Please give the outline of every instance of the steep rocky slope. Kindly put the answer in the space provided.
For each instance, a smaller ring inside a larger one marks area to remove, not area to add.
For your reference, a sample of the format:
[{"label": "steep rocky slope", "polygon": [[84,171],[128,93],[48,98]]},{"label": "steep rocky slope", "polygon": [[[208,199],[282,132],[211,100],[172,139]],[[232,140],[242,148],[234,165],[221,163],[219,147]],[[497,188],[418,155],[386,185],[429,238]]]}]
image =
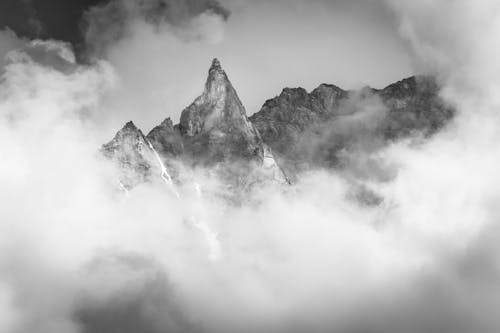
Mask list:
[{"label": "steep rocky slope", "polygon": [[114,138],[108,143],[102,146],[101,151],[104,156],[114,161],[117,165],[121,173],[119,177],[121,186],[127,190],[139,184],[150,180],[153,175],[154,170],[156,166],[154,153],[150,146],[148,141],[140,129],[139,130],[131,120],[122,129],[118,131]]},{"label": "steep rocky slope", "polygon": [[377,174],[377,164],[370,160],[371,153],[385,146],[388,142],[413,135],[430,136],[441,128],[452,118],[454,111],[439,96],[439,87],[433,78],[422,76],[411,77],[390,85],[381,90],[366,87],[357,91],[347,91],[333,85],[322,84],[309,93],[302,88],[285,88],[279,96],[266,101],[261,110],[248,118],[244,107],[218,60],[214,59],[209,70],[203,93],[190,105],[182,111],[179,124],[175,125],[169,117],[145,135],[130,121],[118,132],[113,140],[102,147],[103,154],[118,163],[121,171],[121,185],[128,189],[140,183],[158,179],[158,174],[168,183],[176,182],[182,183],[186,170],[201,170],[221,180],[225,188],[234,190],[240,194],[254,185],[269,181],[285,184],[294,179],[303,171],[318,168],[332,168],[341,172],[345,171],[355,178],[363,177],[365,173]]},{"label": "steep rocky slope", "polygon": [[257,130],[248,120],[245,109],[222,67],[216,58],[211,65],[203,94],[196,99],[193,103],[182,112],[179,127],[180,132],[184,139],[186,146],[186,151],[199,161],[210,164],[242,158],[250,160],[262,159],[263,151],[263,143]]},{"label": "steep rocky slope", "polygon": [[346,91],[336,86],[323,84],[309,93],[302,88],[285,88],[279,96],[266,101],[261,110],[249,118],[258,129],[265,143],[272,148],[279,163],[289,175],[294,175],[310,168],[323,167],[342,168],[346,162],[342,157],[351,152],[372,151],[384,145],[387,141],[414,135],[430,136],[445,125],[453,115],[453,109],[446,105],[439,95],[439,88],[433,77],[415,76],[400,81],[380,90],[367,87],[357,91]]},{"label": "steep rocky slope", "polygon": [[[203,93],[189,106],[182,112],[179,124],[174,126],[172,121],[168,118],[150,131],[146,138],[131,122],[127,124],[110,143],[103,146],[105,156],[112,158],[118,162],[122,170],[133,169],[134,182],[127,174],[122,183],[133,184],[150,179],[152,166],[150,161],[155,159],[144,157],[158,154],[164,167],[178,180],[182,177],[182,170],[176,167],[180,165],[208,170],[218,176],[228,187],[242,189],[266,181],[273,181],[286,184],[287,179],[275,161],[272,150],[264,143],[257,129],[248,119],[246,112],[236,92],[217,59],[213,59]],[[150,151],[142,146],[150,147]]]}]

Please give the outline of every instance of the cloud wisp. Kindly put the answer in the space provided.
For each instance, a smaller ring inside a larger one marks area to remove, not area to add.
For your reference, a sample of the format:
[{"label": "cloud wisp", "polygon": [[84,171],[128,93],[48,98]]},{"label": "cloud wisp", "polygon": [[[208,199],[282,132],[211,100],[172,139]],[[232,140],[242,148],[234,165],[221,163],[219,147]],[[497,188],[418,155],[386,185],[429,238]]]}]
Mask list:
[{"label": "cloud wisp", "polygon": [[229,17],[230,12],[215,0],[188,0],[157,0],[139,1],[135,0],[119,1],[114,0],[91,8],[84,14],[85,38],[88,50],[91,56],[102,56],[106,54],[108,48],[133,34],[138,25],[145,24],[147,28],[152,29],[157,32],[168,31],[185,40],[212,39],[222,37],[214,37],[214,33],[219,36],[223,33],[223,22]]},{"label": "cloud wisp", "polygon": [[[203,194],[214,180],[199,178],[200,191],[189,187],[179,188],[180,200],[163,183],[143,185],[124,195],[114,187],[116,171],[97,154],[102,134],[96,125],[121,79],[112,64],[103,60],[90,65],[77,65],[68,45],[54,41],[14,41],[25,47],[9,54],[0,84],[0,203],[0,332],[232,332],[330,332],[497,332],[500,326],[496,313],[498,302],[498,203],[500,184],[495,175],[500,159],[498,116],[500,81],[498,59],[500,49],[492,42],[500,30],[500,11],[494,0],[477,6],[458,0],[450,13],[449,2],[436,0],[417,4],[411,1],[387,1],[401,20],[401,31],[414,48],[417,61],[438,73],[444,85],[443,95],[458,107],[459,113],[453,125],[422,144],[404,141],[374,152],[376,158],[396,167],[396,174],[388,181],[368,184],[385,198],[379,206],[367,207],[348,199],[350,186],[343,176],[323,170],[304,174],[293,187],[264,187],[252,193],[247,204],[236,206]],[[205,230],[190,222],[192,217],[203,221]],[[195,8],[195,15],[206,12],[206,7]],[[214,241],[219,245],[217,256],[213,256]],[[439,35],[428,33],[429,23]]]}]

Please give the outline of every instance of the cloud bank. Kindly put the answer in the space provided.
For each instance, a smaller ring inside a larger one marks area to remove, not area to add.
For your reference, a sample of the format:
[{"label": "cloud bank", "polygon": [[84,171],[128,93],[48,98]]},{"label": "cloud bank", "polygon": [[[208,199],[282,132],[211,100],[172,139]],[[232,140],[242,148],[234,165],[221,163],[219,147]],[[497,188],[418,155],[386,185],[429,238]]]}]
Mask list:
[{"label": "cloud bank", "polygon": [[[350,186],[343,176],[325,171],[305,173],[296,185],[285,189],[269,186],[252,193],[247,203],[239,207],[202,194],[212,180],[200,179],[201,197],[191,188],[182,188],[180,201],[162,184],[143,185],[123,196],[114,185],[115,169],[100,158],[97,151],[107,130],[99,126],[103,113],[116,114],[115,93],[121,74],[111,61],[100,60],[91,65],[78,65],[67,44],[54,41],[22,41],[5,32],[9,42],[0,87],[0,203],[0,332],[8,332],[280,332],[497,332],[500,324],[496,311],[500,302],[497,228],[500,187],[496,174],[500,160],[498,113],[500,91],[497,37],[500,30],[500,10],[494,0],[476,4],[435,0],[419,3],[411,1],[387,1],[401,22],[401,35],[409,41],[419,65],[438,74],[444,86],[443,95],[458,107],[459,115],[450,127],[427,142],[404,141],[376,152],[376,158],[397,171],[389,181],[365,183],[385,198],[380,206],[365,207],[348,198]],[[204,222],[216,240],[191,222],[193,217]],[[211,255],[215,245],[219,247],[217,257]]]},{"label": "cloud bank", "polygon": [[89,54],[100,56],[105,55],[108,48],[134,33],[137,24],[145,23],[148,28],[154,29],[158,32],[167,30],[186,40],[212,38],[214,33],[218,35],[222,33],[222,24],[229,17],[230,12],[215,0],[149,0],[145,1],[129,0],[123,1],[113,0],[101,5],[90,8],[84,15],[85,33],[85,38]]}]

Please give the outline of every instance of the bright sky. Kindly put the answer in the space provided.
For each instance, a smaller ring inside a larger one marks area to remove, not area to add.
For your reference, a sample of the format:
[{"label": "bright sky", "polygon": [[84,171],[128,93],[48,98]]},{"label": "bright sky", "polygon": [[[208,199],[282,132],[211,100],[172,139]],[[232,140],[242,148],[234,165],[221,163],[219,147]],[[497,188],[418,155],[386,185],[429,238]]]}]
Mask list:
[{"label": "bright sky", "polygon": [[247,109],[249,115],[259,110],[265,100],[276,96],[283,88],[301,86],[310,91],[321,83],[331,83],[347,89],[370,85],[378,88],[414,74],[410,57],[403,40],[399,37],[395,20],[392,15],[380,1],[272,0],[226,0],[223,4],[233,12],[223,29],[207,22],[203,28],[208,37],[203,41],[182,41],[167,31],[155,32],[142,23],[135,24],[131,38],[124,40],[111,50],[110,59],[116,67],[123,80],[125,93],[121,100],[119,122],[133,119],[147,131],[169,115],[176,123],[182,110],[202,91],[207,72],[213,57],[218,57]]}]

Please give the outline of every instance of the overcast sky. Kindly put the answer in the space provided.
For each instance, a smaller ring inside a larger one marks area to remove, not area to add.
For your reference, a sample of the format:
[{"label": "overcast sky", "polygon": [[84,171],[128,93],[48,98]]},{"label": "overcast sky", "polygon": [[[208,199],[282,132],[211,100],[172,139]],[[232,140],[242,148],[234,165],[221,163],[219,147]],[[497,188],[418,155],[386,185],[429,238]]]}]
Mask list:
[{"label": "overcast sky", "polygon": [[[181,111],[202,91],[206,73],[213,57],[218,57],[238,92],[249,115],[259,110],[265,100],[274,97],[285,87],[303,87],[310,91],[321,83],[331,83],[346,89],[369,85],[379,88],[415,73],[405,42],[399,37],[395,18],[382,1],[311,0],[222,0],[221,4],[232,13],[226,21],[218,22],[207,20],[196,21],[188,29],[188,37],[174,33],[168,28],[154,27],[136,19],[130,19],[127,37],[106,43],[106,53],[101,55],[112,63],[120,79],[120,86],[115,93],[121,96],[120,105],[109,106],[115,111],[107,114],[102,120],[113,127],[132,119],[147,131],[169,115],[177,123]],[[1,26],[8,27],[22,36],[63,39],[80,49],[83,40],[80,21],[82,13],[99,1],[39,1],[10,1],[2,2]],[[116,95],[109,99],[116,105]],[[92,43],[92,36],[86,41]]]},{"label": "overcast sky", "polygon": [[[97,9],[76,0],[0,0],[0,30],[0,47],[0,333],[93,333],[110,324],[109,332],[238,332],[272,332],[274,327],[284,332],[363,332],[500,333],[500,262],[499,258],[500,146],[500,2],[496,0],[384,0],[376,1],[268,0],[173,0],[110,0]],[[432,137],[393,141],[380,151],[359,157],[359,164],[380,165],[390,176],[379,182],[370,177],[348,180],[334,171],[309,172],[290,187],[259,186],[246,205],[225,204],[210,194],[217,182],[211,169],[189,172],[182,179],[180,200],[163,183],[140,186],[124,196],[117,195],[117,170],[103,162],[96,150],[131,118],[146,132],[169,115],[176,123],[182,109],[201,93],[212,58],[218,57],[251,114],[286,86],[302,86],[310,90],[324,81],[348,88],[369,84],[377,88],[419,71],[421,65],[438,76],[444,98],[456,107],[456,116],[448,126]],[[384,197],[382,205],[364,208],[352,200],[352,188],[365,188]],[[80,63],[76,63],[71,51],[60,39],[75,45]],[[86,8],[87,29],[79,31],[79,21]],[[210,250],[220,250],[220,261],[210,261]],[[54,40],[26,42],[35,37]],[[383,4],[391,6],[397,18]]]},{"label": "overcast sky", "polygon": [[[144,126],[150,126],[165,113],[177,120],[182,109],[201,92],[211,58],[218,57],[238,92],[249,114],[258,111],[266,99],[271,98],[280,93],[283,88],[301,86],[310,91],[321,83],[332,83],[347,89],[367,84],[376,87],[381,87],[414,73],[403,41],[398,36],[395,22],[385,7],[372,1],[329,2],[325,1],[276,0],[272,1],[232,1],[225,4],[232,13],[221,32],[216,30],[214,40],[183,42],[167,34],[152,34],[138,27],[136,36],[119,46],[115,47],[110,57],[138,99],[126,104],[137,107],[149,103],[151,111],[144,115]],[[141,100],[143,96],[151,96],[148,101]]]}]

